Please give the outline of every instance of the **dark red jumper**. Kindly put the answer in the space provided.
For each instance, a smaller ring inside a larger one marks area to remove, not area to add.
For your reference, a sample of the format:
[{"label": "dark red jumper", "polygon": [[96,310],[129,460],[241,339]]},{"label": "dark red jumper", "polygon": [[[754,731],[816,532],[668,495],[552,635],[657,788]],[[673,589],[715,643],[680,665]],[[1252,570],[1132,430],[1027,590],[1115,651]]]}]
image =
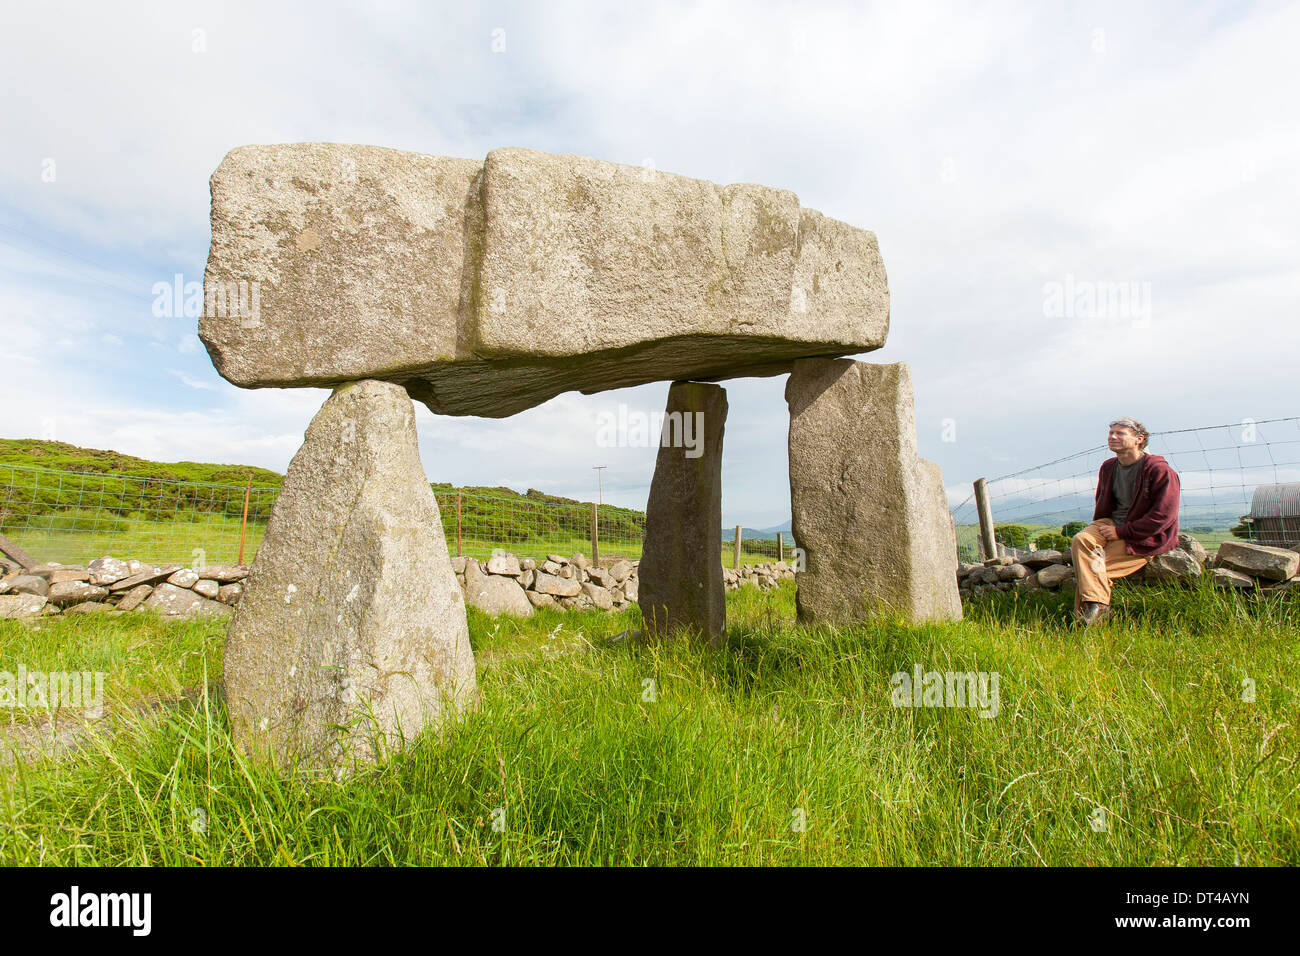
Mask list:
[{"label": "dark red jumper", "polygon": [[[1180,482],[1177,474],[1162,456],[1145,453],[1140,460],[1141,466],[1133,500],[1124,523],[1116,526],[1117,536],[1126,542],[1126,551],[1131,554],[1145,556],[1162,554],[1178,546],[1178,516],[1180,496]],[[1099,471],[1094,520],[1112,517],[1115,507],[1111,481],[1119,458],[1111,457],[1102,463]]]}]

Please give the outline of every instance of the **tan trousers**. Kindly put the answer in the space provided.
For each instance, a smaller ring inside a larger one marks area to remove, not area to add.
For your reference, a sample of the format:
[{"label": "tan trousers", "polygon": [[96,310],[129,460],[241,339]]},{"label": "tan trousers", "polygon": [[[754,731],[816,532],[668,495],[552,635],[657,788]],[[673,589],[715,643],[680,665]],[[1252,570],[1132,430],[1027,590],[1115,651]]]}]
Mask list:
[{"label": "tan trousers", "polygon": [[1095,521],[1074,536],[1071,543],[1071,549],[1076,580],[1075,611],[1079,610],[1082,602],[1095,602],[1110,606],[1112,591],[1111,581],[1139,572],[1149,561],[1150,557],[1127,554],[1125,541],[1121,539],[1107,541],[1097,529],[1103,525],[1114,525],[1113,519],[1103,518]]}]

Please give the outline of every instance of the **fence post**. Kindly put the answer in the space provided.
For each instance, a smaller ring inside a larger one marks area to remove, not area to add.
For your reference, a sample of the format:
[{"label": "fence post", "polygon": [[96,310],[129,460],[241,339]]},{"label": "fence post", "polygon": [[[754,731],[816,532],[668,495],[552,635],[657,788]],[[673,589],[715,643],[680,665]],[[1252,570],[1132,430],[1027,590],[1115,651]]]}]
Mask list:
[{"label": "fence post", "polygon": [[777,556],[779,562],[783,561],[783,536],[781,532],[777,532],[778,555]]},{"label": "fence post", "polygon": [[995,538],[993,518],[987,492],[987,487],[985,478],[979,478],[974,483],[974,490],[980,527],[980,538],[985,559],[993,558],[999,556]]},{"label": "fence post", "polygon": [[462,523],[461,514],[462,510],[461,503],[461,492],[457,491],[457,498],[456,523],[456,552],[457,556],[461,556],[462,552]]},{"label": "fence post", "polygon": [[243,565],[245,542],[245,535],[247,515],[249,500],[251,489],[251,473],[247,479],[243,504],[243,511],[241,519],[241,525],[239,554],[237,564]]},{"label": "fence post", "polygon": [[742,526],[735,526],[734,551],[734,569],[738,571],[741,567]]},{"label": "fence post", "polygon": [[599,566],[598,520],[597,503],[591,503],[590,524],[591,549],[592,553],[592,565]]}]

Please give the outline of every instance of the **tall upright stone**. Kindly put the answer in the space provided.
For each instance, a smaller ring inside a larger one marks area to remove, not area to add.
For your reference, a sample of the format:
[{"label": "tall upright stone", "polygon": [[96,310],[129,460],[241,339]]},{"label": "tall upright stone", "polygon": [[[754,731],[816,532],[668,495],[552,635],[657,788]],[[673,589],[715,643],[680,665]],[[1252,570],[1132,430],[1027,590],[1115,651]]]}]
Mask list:
[{"label": "tall upright stone", "polygon": [[312,421],[290,467],[228,633],[224,667],[225,693],[235,740],[246,751],[275,760],[339,769],[372,761],[429,725],[436,725],[476,699],[476,679],[463,598],[451,567],[438,508],[420,462],[412,401],[400,386],[374,379],[338,386]]},{"label": "tall upright stone", "polygon": [[639,604],[649,633],[664,637],[677,628],[690,628],[718,643],[725,634],[725,596],[721,560],[721,466],[724,429],[728,406],[724,387],[696,382],[674,382],[669,389],[663,432],[646,511],[645,544],[639,567]]},{"label": "tall upright stone", "polygon": [[957,587],[955,533],[938,465],[917,457],[911,373],[906,363],[872,364],[843,359],[808,359],[795,362],[784,393],[790,410],[789,459],[794,539],[804,553],[805,569],[796,573],[798,616],[804,623],[854,623],[893,610],[913,621],[960,619],[962,612]]}]

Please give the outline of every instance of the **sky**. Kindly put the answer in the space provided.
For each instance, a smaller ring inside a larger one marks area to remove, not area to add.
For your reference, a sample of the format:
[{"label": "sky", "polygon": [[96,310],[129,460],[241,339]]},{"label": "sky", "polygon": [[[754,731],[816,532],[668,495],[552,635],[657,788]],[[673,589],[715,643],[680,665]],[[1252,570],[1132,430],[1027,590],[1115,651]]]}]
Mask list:
[{"label": "sky", "polygon": [[[154,316],[155,282],[201,281],[210,237],[208,179],[228,150],[248,143],[342,142],[477,159],[496,147],[517,146],[653,167],[719,183],[750,182],[793,190],[803,205],[876,233],[889,278],[892,320],[887,345],[858,359],[911,366],[919,453],[941,465],[952,505],[969,497],[971,483],[1103,444],[1110,419],[1132,415],[1155,431],[1296,415],[1300,329],[1300,103],[1293,74],[1300,5],[1273,3],[780,4],[700,3],[316,3],[6,4],[0,23],[0,438],[47,438],[149,458],[257,465],[284,472],[326,390],[236,388],[218,377],[188,318]],[[587,396],[570,393],[506,420],[436,416],[417,404],[420,451],[430,480],[595,498],[600,473],[603,501],[644,508],[657,449],[599,446],[601,413],[663,411],[667,382]],[[723,466],[724,523],[768,528],[789,519],[786,409],[783,376],[730,380]]]}]

